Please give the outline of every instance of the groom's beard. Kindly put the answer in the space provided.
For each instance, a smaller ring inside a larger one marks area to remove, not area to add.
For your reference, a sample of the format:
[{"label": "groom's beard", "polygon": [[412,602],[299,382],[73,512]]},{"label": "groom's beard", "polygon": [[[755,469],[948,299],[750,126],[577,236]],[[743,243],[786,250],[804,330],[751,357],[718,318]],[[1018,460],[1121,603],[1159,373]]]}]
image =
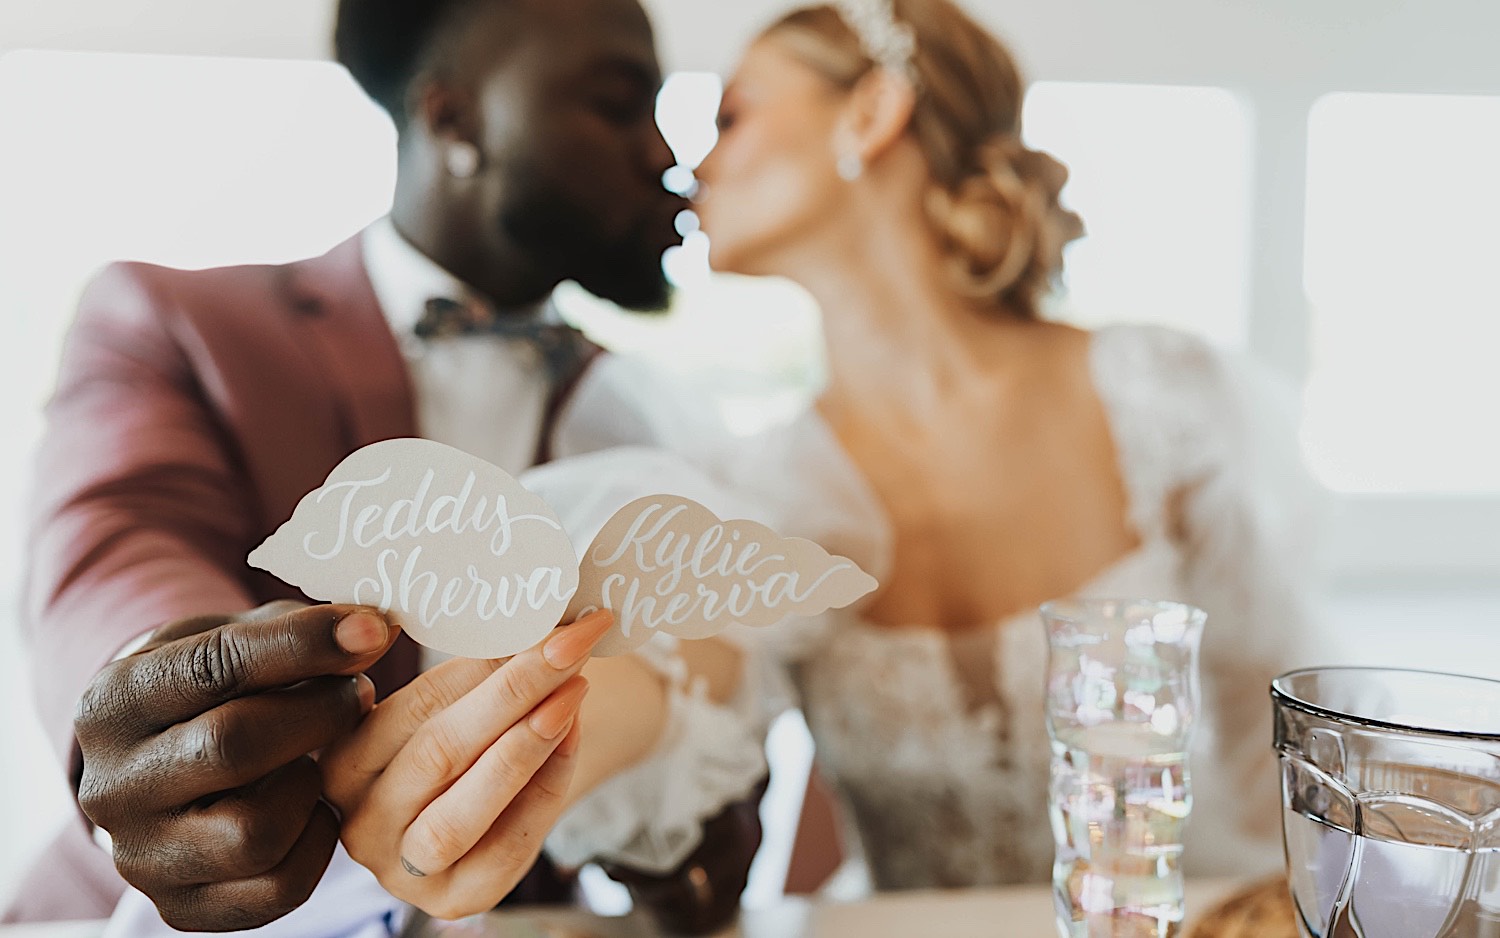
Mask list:
[{"label": "groom's beard", "polygon": [[663,250],[659,233],[651,230],[656,220],[649,215],[622,236],[611,237],[601,231],[597,213],[540,184],[519,186],[520,195],[502,210],[501,223],[505,235],[533,256],[546,259],[589,292],[622,307],[639,312],[663,312],[670,303],[673,291],[662,267]]}]

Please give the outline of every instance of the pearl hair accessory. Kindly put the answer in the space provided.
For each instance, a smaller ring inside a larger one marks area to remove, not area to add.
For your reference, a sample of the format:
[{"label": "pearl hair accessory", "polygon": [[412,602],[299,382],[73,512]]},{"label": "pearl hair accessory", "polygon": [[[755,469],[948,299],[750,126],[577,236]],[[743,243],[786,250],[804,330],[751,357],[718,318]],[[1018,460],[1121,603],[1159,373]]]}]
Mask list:
[{"label": "pearl hair accessory", "polygon": [[916,77],[913,61],[916,51],[916,37],[911,25],[897,20],[893,0],[836,0],[832,5],[856,36],[864,53],[879,66],[901,75],[914,82]]}]

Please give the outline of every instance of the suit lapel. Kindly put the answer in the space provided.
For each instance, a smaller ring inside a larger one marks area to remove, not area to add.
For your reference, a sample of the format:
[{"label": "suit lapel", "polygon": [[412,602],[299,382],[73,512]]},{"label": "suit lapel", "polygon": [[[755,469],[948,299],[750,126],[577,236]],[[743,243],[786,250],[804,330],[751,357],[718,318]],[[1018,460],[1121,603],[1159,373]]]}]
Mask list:
[{"label": "suit lapel", "polygon": [[[363,261],[360,239],[358,235],[321,257],[288,266],[284,283],[290,310],[307,340],[307,349],[338,401],[342,437],[339,456],[326,467],[325,476],[346,455],[366,445],[383,440],[416,435],[415,404],[408,367],[376,297]],[[420,672],[420,649],[403,633],[388,654],[367,672],[382,698],[405,685]]]},{"label": "suit lapel", "polygon": [[321,257],[289,265],[286,283],[290,308],[308,339],[310,352],[324,371],[341,405],[348,452],[385,439],[412,436],[417,432],[413,394],[407,365],[376,297],[363,261],[358,235]]}]

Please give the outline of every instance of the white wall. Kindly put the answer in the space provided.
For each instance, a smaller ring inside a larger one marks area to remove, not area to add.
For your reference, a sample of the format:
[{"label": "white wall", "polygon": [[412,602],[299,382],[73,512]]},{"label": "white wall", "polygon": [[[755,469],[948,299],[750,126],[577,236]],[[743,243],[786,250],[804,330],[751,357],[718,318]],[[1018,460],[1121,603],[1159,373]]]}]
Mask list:
[{"label": "white wall", "polygon": [[[973,0],[966,5],[1020,49],[1032,75],[1037,79],[1102,80],[1271,86],[1331,82],[1350,90],[1413,88],[1439,82],[1454,90],[1495,90],[1500,83],[1493,51],[1500,32],[1500,6],[1484,0],[1137,0]],[[0,7],[0,48],[48,48],[281,57],[318,57],[326,54],[333,0],[261,0],[253,4],[208,0],[15,0]],[[724,69],[754,28],[795,5],[777,0],[647,0],[672,68]]]},{"label": "white wall", "polygon": [[323,0],[260,0],[251,4],[221,0],[9,0],[0,7],[0,50],[26,48],[206,55],[230,55],[285,58],[317,58],[327,55],[334,3]]},{"label": "white wall", "polygon": [[[970,0],[965,5],[1018,49],[1033,79],[1096,80],[1267,86],[1327,83],[1347,86],[1343,90],[1396,89],[1442,82],[1454,90],[1494,90],[1500,83],[1493,50],[1500,31],[1500,7],[1484,0],[1082,0]],[[658,17],[663,44],[678,67],[717,69],[732,56],[746,31],[794,4],[763,0],[646,0]]]}]

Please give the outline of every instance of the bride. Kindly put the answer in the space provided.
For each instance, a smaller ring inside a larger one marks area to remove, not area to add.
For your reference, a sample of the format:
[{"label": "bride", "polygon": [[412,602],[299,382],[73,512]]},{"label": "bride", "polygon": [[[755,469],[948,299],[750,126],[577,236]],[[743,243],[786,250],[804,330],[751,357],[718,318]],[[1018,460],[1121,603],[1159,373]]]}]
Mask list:
[{"label": "bride", "polygon": [[1034,609],[1052,597],[1080,594],[1188,600],[1211,614],[1203,648],[1204,717],[1194,761],[1196,802],[1185,862],[1192,873],[1240,873],[1279,864],[1279,813],[1267,698],[1269,679],[1297,663],[1308,628],[1302,557],[1309,494],[1290,429],[1253,375],[1193,337],[1159,328],[1115,327],[1091,333],[1044,320],[1043,298],[1061,270],[1063,245],[1081,234],[1080,220],[1058,204],[1067,171],[1021,141],[1024,84],[1007,50],[950,0],[899,0],[809,8],[787,15],[753,42],[723,95],[719,144],[697,171],[705,190],[698,207],[716,270],[789,277],[813,293],[823,312],[830,381],[795,433],[786,472],[741,459],[731,473],[781,504],[782,526],[862,561],[883,586],[862,608],[749,634],[751,660],[806,713],[820,766],[835,784],[878,888],[953,887],[1047,879],[1054,850],[1045,812],[1050,754],[1042,713],[1045,640]]},{"label": "bride", "polygon": [[[679,674],[678,730],[661,729],[673,708],[600,706],[580,717],[582,765],[620,718],[648,719],[654,754],[622,773],[579,771],[594,781],[548,842],[564,864],[598,854],[600,836],[645,847],[668,870],[694,842],[653,832],[665,813],[692,824],[744,792],[759,773],[758,753],[739,758],[723,750],[752,741],[782,709],[801,707],[848,822],[847,831],[881,890],[1046,881],[1054,854],[1046,807],[1050,752],[1042,711],[1046,644],[1035,610],[1046,599],[1080,594],[1189,601],[1210,613],[1203,645],[1203,707],[1193,755],[1195,806],[1185,860],[1189,874],[1248,874],[1279,864],[1279,807],[1266,686],[1276,673],[1301,663],[1308,634],[1304,552],[1311,497],[1289,424],[1255,374],[1194,337],[1160,328],[1117,326],[1090,333],[1046,320],[1043,302],[1082,223],[1058,203],[1067,171],[1021,141],[1024,85],[1007,50],[950,0],[855,0],[791,12],[753,42],[723,95],[718,146],[700,167],[700,214],[718,270],[789,277],[812,292],[823,310],[830,378],[813,408],[784,430],[736,444],[710,422],[689,419],[690,396],[622,358],[608,357],[579,387],[555,463],[529,476],[585,546],[612,511],[637,496],[665,490],[699,498],[724,517],[750,517],[859,561],[883,587],[854,609],[688,644],[663,669]],[[696,702],[719,707],[713,719],[684,717]],[[609,448],[655,438],[659,451]],[[727,731],[726,709],[753,732]]]}]

